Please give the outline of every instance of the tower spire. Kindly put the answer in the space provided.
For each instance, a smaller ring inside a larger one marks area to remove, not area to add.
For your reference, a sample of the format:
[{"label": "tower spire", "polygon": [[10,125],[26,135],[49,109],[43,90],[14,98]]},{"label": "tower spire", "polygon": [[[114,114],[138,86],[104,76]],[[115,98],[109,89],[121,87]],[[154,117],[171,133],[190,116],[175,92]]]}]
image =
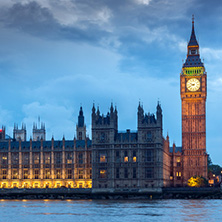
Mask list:
[{"label": "tower spire", "polygon": [[188,44],[188,48],[190,46],[194,47],[192,46],[199,46],[198,42],[197,42],[195,33],[194,24],[194,15],[192,15],[192,30],[190,40]]},{"label": "tower spire", "polygon": [[183,64],[183,68],[192,67],[204,67],[203,63],[201,61],[199,53],[199,45],[196,38],[194,24],[194,14],[192,17],[192,29],[190,39],[188,43],[187,50],[187,57],[185,63]]}]

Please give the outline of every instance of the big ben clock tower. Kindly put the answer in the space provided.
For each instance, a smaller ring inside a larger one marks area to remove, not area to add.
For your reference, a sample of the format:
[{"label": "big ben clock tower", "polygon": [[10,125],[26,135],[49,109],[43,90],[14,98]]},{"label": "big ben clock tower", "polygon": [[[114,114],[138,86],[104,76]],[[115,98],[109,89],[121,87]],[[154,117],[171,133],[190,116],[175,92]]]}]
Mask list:
[{"label": "big ben clock tower", "polygon": [[187,47],[187,57],[185,63],[183,64],[182,71],[180,77],[180,84],[182,107],[182,144],[183,166],[183,173],[182,171],[183,184],[186,185],[189,178],[193,176],[202,176],[207,178],[207,165],[206,142],[206,107],[207,85],[207,77],[204,65],[201,61],[199,53],[199,45],[196,39],[194,27],[194,17],[192,20],[192,31],[191,35],[190,40]]}]

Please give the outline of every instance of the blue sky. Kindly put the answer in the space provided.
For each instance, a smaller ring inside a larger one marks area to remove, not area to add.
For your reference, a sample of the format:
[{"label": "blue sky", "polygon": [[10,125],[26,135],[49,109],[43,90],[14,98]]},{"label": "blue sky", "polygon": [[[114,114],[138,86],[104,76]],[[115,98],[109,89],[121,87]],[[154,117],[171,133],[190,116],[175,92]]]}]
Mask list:
[{"label": "blue sky", "polygon": [[12,135],[14,122],[21,126],[22,121],[26,124],[29,138],[31,134],[33,122],[37,122],[38,116],[46,123],[48,140],[54,135],[55,139],[61,139],[64,134],[67,139],[73,139],[80,105],[82,104],[88,131],[90,135],[91,111],[93,102],[100,107],[101,113],[107,113],[111,101],[117,106],[119,119],[119,130],[131,129],[136,131],[137,125],[137,108],[140,100],[146,112],[156,112],[156,105],[159,98],[162,106],[164,118],[163,133],[165,137],[169,133],[171,143],[181,146],[181,107],[179,83],[182,62],[186,57],[186,48],[191,32],[191,16],[195,14],[195,28],[200,47],[201,58],[204,62],[208,77],[207,120],[207,149],[214,163],[222,164],[221,156],[222,152],[222,117],[221,113],[222,107],[222,42],[222,4],[220,0],[215,0],[213,5],[211,0],[129,0],[123,1],[111,0],[59,0],[55,1],[47,0],[1,0],[0,5],[0,91],[1,95],[0,110],[0,124],[6,126],[7,134]]}]

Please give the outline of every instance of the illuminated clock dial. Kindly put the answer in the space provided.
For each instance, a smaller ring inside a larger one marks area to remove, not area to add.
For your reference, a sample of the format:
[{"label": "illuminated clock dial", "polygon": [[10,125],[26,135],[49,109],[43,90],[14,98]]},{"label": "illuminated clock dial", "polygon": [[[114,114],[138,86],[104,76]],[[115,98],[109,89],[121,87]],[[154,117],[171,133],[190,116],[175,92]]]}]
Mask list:
[{"label": "illuminated clock dial", "polygon": [[186,84],[188,90],[193,92],[198,90],[200,87],[200,81],[199,80],[195,78],[192,78],[188,80]]}]

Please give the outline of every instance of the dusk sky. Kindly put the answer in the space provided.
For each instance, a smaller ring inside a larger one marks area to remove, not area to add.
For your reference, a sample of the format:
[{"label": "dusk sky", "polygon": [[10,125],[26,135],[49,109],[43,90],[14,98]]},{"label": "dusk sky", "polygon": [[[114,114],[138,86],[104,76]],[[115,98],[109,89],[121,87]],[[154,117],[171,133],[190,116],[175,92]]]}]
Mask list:
[{"label": "dusk sky", "polygon": [[31,135],[33,123],[38,121],[38,115],[45,122],[47,131],[47,139],[51,139],[52,135],[59,141],[65,134],[65,139],[73,139],[80,105],[83,107],[88,134],[91,135],[91,111],[93,102],[100,107],[100,111],[106,115],[112,102],[117,106],[119,130],[137,130],[137,108],[140,100],[143,105],[145,112],[155,113],[158,98],[163,110],[163,135],[169,134],[171,145],[174,141],[177,146],[181,146],[181,119],[180,76],[182,62],[186,57],[187,44],[191,33],[191,17],[195,14],[195,29],[200,48],[200,56],[205,65],[208,81],[207,114],[207,150],[214,163],[222,164],[222,17],[222,2],[218,0],[122,0],[38,0],[34,1],[26,0],[0,0],[0,90],[1,94],[0,111],[0,125],[5,125],[7,134],[12,136],[14,122],[20,126],[23,121],[27,126],[28,140]]}]

